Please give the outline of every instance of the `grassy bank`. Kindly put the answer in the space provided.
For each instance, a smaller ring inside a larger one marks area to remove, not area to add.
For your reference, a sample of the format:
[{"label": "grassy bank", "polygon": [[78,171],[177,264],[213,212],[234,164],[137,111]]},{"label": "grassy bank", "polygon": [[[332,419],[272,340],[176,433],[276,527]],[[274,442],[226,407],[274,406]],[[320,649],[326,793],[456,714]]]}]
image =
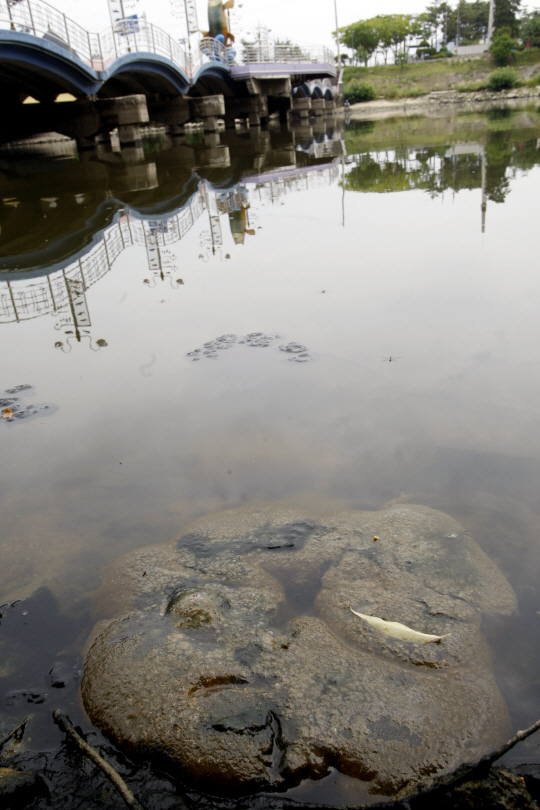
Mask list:
[{"label": "grassy bank", "polygon": [[[486,55],[479,58],[452,58],[412,63],[402,67],[395,65],[381,65],[374,67],[346,67],[344,71],[344,96],[347,97],[347,89],[352,81],[360,81],[372,86],[378,98],[394,99],[423,96],[433,92],[456,90],[467,92],[486,89],[489,76],[495,67],[490,56]],[[517,52],[514,67],[519,77],[519,85],[537,85],[540,79],[540,49],[532,49],[528,51]]]}]

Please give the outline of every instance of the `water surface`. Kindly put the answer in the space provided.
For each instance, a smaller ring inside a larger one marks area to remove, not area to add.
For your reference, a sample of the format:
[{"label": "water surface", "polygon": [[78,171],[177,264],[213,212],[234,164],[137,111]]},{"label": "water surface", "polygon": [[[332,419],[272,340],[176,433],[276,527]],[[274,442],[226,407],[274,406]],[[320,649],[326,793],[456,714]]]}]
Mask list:
[{"label": "water surface", "polygon": [[[106,565],[133,548],[170,540],[192,519],[209,512],[245,504],[275,502],[376,509],[396,498],[444,510],[462,522],[506,575],[519,597],[519,616],[486,626],[498,679],[516,729],[533,723],[540,715],[540,601],[537,584],[540,567],[540,396],[538,195],[540,191],[540,115],[535,107],[447,116],[328,123],[290,131],[278,126],[179,143],[159,134],[146,138],[144,149],[79,156],[70,145],[0,152],[1,215],[0,330],[3,346],[0,397],[14,400],[14,420],[1,420],[1,450],[0,625],[1,731],[30,709],[36,718],[32,741],[36,747],[54,744],[49,713],[58,705],[80,720],[76,688],[82,645],[92,624],[91,601]],[[354,791],[331,775],[325,790],[309,797],[354,801]],[[511,754],[514,760],[539,759],[534,738]],[[50,684],[55,662],[69,667],[64,691]],[[294,594],[295,605],[308,604],[303,594]]]}]

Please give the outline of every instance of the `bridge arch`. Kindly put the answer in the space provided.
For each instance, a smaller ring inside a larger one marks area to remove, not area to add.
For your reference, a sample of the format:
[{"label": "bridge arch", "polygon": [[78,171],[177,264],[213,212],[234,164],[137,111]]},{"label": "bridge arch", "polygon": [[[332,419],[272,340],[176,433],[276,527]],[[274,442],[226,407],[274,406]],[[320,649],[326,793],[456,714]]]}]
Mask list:
[{"label": "bridge arch", "polygon": [[100,89],[102,82],[99,74],[67,49],[45,39],[39,39],[31,35],[13,31],[0,30],[0,82],[3,92],[14,98],[24,97],[30,95],[40,101],[53,101],[60,92],[68,92],[77,97],[96,94]]},{"label": "bridge arch", "polygon": [[308,82],[303,82],[303,83],[295,87],[292,92],[292,97],[297,98],[307,98],[311,96],[311,91]]},{"label": "bridge arch", "polygon": [[190,81],[188,76],[168,59],[153,53],[140,53],[127,54],[115,60],[107,71],[101,73],[103,84],[99,91],[99,97],[112,97],[137,93],[148,95],[156,93],[163,93],[169,95],[186,95],[190,88]]},{"label": "bridge arch", "polygon": [[237,95],[238,91],[238,83],[231,78],[231,71],[230,67],[222,62],[216,61],[213,61],[202,64],[194,73],[190,93],[191,96],[200,96],[222,94],[226,97],[231,97]]}]

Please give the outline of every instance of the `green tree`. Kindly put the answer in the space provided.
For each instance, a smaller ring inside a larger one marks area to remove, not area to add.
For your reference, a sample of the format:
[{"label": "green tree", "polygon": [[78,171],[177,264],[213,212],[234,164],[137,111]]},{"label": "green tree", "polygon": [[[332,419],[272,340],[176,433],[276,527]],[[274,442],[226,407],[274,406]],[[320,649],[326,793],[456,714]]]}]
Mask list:
[{"label": "green tree", "polygon": [[459,39],[461,43],[469,43],[476,42],[487,39],[489,15],[489,4],[488,0],[477,0],[474,2],[466,2],[466,0],[461,0],[457,8],[448,12],[446,18],[446,32],[445,41],[457,41],[458,31],[458,19],[459,21]]},{"label": "green tree", "polygon": [[433,47],[433,25],[430,16],[427,12],[423,12],[416,16],[416,22],[419,29],[419,34],[426,43],[426,47],[430,47],[430,39],[431,41],[431,47]]},{"label": "green tree", "polygon": [[413,35],[420,33],[420,27],[411,15],[379,15],[370,21],[374,26],[378,33],[379,37],[379,46],[383,52],[386,65],[390,49],[394,53],[394,57],[399,53],[405,52],[407,45],[407,38]]},{"label": "green tree", "polygon": [[496,31],[490,49],[492,57],[496,65],[501,66],[508,65],[514,58],[513,53],[517,45],[517,41],[511,36],[510,27],[503,27]]},{"label": "green tree", "polygon": [[341,43],[358,54],[358,58],[365,62],[366,66],[369,59],[379,46],[379,35],[377,29],[374,25],[372,20],[362,20],[339,29],[339,38]]},{"label": "green tree", "polygon": [[440,11],[441,19],[441,23],[442,41],[445,45],[448,41],[448,26],[451,15],[453,11],[452,6],[446,2],[442,2],[439,7]]},{"label": "green tree", "polygon": [[522,21],[520,36],[525,43],[529,42],[533,47],[540,48],[540,11],[537,10],[529,14],[528,13]]},{"label": "green tree", "polygon": [[390,25],[390,30],[391,48],[393,52],[395,61],[397,61],[399,55],[406,53],[406,46],[407,38],[415,31],[413,19],[411,15],[390,15],[392,18]]},{"label": "green tree", "polygon": [[510,28],[510,31],[513,36],[519,35],[519,22],[518,18],[521,0],[495,0],[494,26],[495,30],[506,27]]},{"label": "green tree", "polygon": [[390,19],[391,15],[378,15],[371,20],[379,36],[379,47],[383,52],[385,64],[387,65],[388,53],[392,45],[392,35]]}]

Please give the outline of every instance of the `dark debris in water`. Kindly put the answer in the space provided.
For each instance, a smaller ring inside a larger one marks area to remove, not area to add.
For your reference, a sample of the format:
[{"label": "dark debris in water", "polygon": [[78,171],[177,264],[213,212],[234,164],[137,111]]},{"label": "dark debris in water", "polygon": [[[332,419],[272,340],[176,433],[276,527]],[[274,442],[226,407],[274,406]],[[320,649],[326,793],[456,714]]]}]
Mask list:
[{"label": "dark debris in water", "polygon": [[[243,345],[253,348],[266,348],[271,346],[281,337],[276,334],[266,334],[262,332],[253,332],[240,337],[234,334],[225,334],[205,343],[202,347],[186,353],[194,362],[203,359],[218,359],[220,351],[228,350],[236,344]],[[295,342],[279,346],[279,350],[289,354],[288,360],[294,362],[307,362],[314,358],[309,353],[306,346]]]},{"label": "dark debris in water", "polygon": [[[96,810],[125,810],[126,805],[113,786],[98,768],[86,758],[69,742],[63,742],[52,750],[21,753],[7,760],[10,767],[30,773],[38,773],[45,788],[34,799],[13,805],[18,810]],[[123,778],[146,810],[189,810],[173,781],[154,773],[146,764],[136,764],[130,761],[114,748],[99,732],[92,731],[83,736]]]},{"label": "dark debris in water", "polygon": [[[12,805],[19,810],[125,810],[126,805],[102,772],[66,742],[54,750],[17,758],[10,766],[19,768],[30,774],[37,773],[44,787],[35,798]],[[217,798],[188,791],[168,777],[153,770],[146,764],[138,765],[126,759],[98,733],[91,732],[84,737],[117,771],[146,810],[330,810],[335,806],[320,802],[304,802],[285,795],[271,794],[248,796],[241,798]],[[520,777],[520,769],[495,768],[484,778],[439,792],[412,797],[408,800],[372,804],[369,809],[386,808],[397,810],[460,810],[535,810],[540,786],[539,766],[529,766],[526,775]],[[355,810],[366,805],[353,805],[349,810]]]},{"label": "dark debris in water", "polygon": [[[12,416],[6,417],[2,420],[8,424],[24,420],[29,421],[40,416],[51,415],[57,411],[58,407],[54,405],[44,404],[25,404],[21,402],[19,396],[0,397],[0,410],[3,411],[7,408],[11,410]],[[20,384],[5,390],[3,394],[26,394],[32,391],[34,387],[28,384]]]}]

